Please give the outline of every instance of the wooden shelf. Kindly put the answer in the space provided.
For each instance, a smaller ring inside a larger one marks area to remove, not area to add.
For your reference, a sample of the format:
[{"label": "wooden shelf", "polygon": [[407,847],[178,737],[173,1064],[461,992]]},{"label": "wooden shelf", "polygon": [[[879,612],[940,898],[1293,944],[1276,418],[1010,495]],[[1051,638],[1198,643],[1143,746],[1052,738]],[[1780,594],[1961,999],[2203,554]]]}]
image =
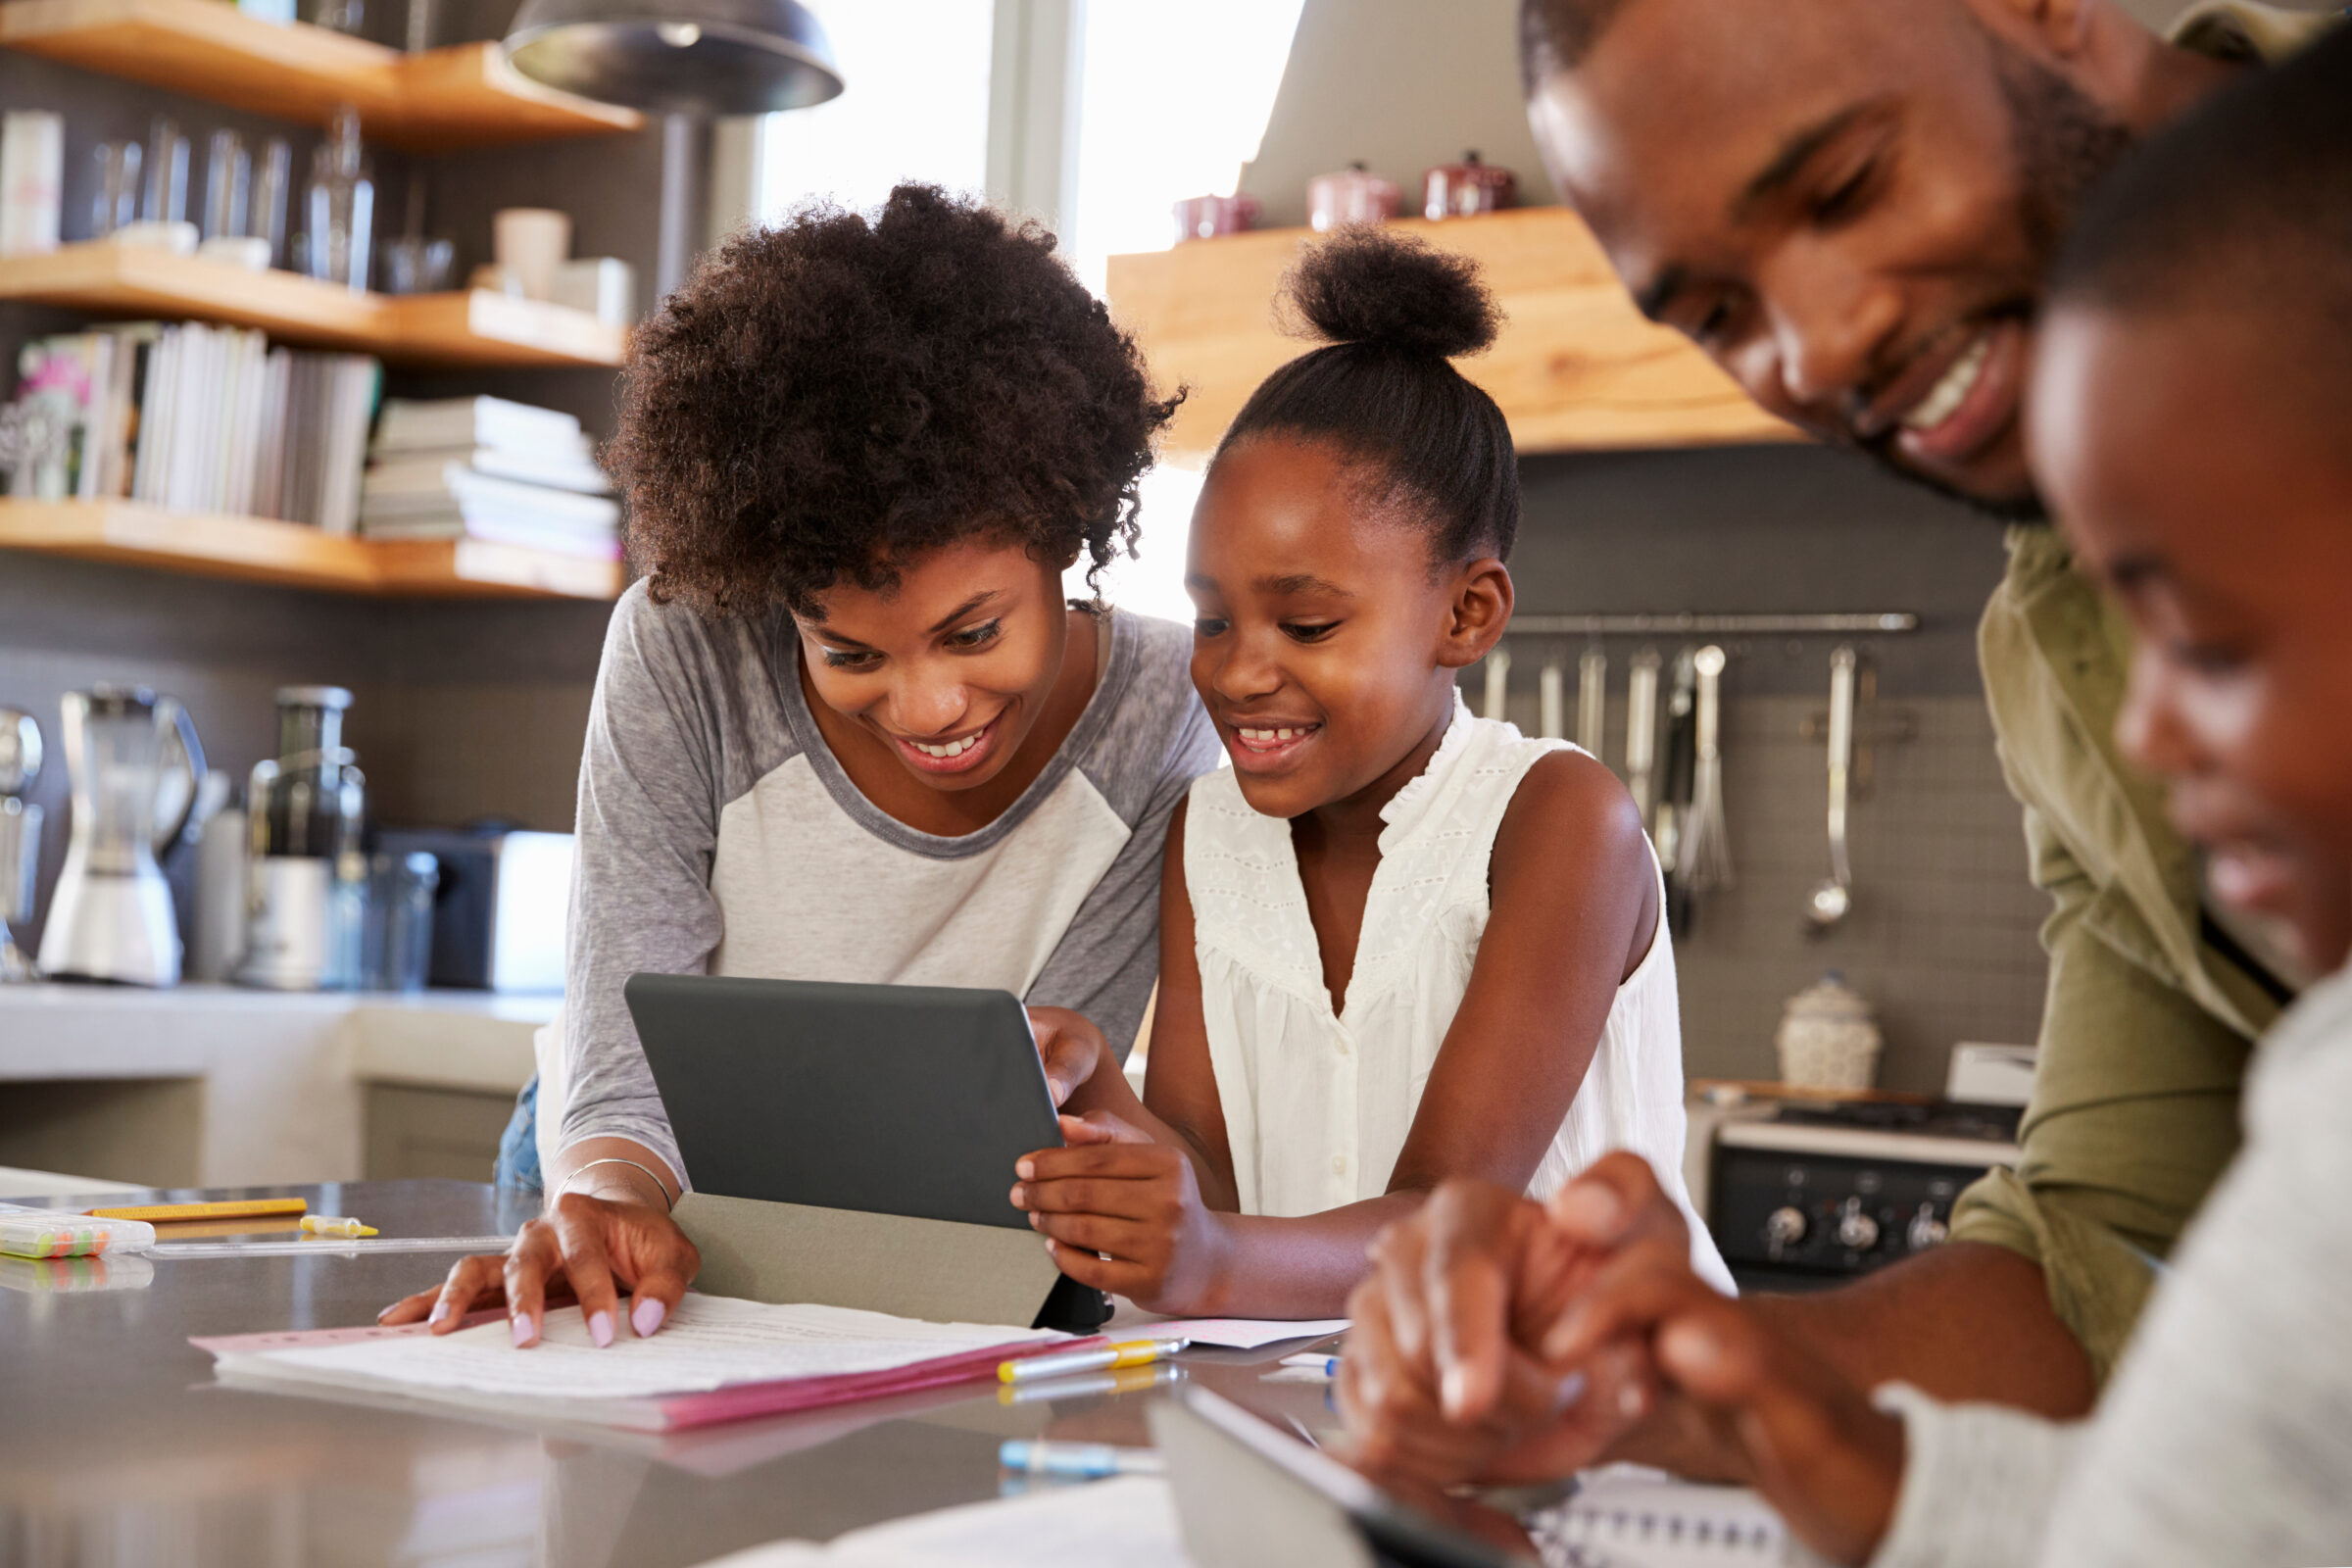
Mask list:
[{"label": "wooden shelf", "polygon": [[[1640,316],[1587,226],[1570,210],[1554,206],[1434,222],[1415,219],[1391,225],[1476,260],[1508,318],[1494,349],[1459,367],[1500,404],[1521,453],[1800,439],[1792,428],[1763,413],[1686,338]],[[1115,318],[1139,337],[1159,386],[1191,388],[1165,448],[1171,456],[1204,458],[1263,376],[1312,346],[1277,330],[1271,310],[1281,276],[1313,232],[1289,228],[1181,244],[1168,251],[1110,258],[1107,290]]]},{"label": "wooden shelf", "polygon": [[513,141],[636,130],[645,122],[639,113],[540,86],[507,67],[495,43],[476,43],[412,55],[308,24],[273,24],[242,12],[224,0],[8,0],[0,5],[0,44],[88,70],[283,119],[324,125],[339,103],[358,106],[366,137],[397,147],[429,151]]},{"label": "wooden shelf", "polygon": [[114,318],[193,318],[258,328],[290,345],[369,352],[394,363],[445,367],[619,366],[626,355],[627,331],[570,308],[481,292],[394,297],[359,292],[283,270],[253,271],[232,265],[131,245],[81,242],[44,254],[0,259],[0,296]]},{"label": "wooden shelf", "polygon": [[620,564],[477,541],[376,541],[322,533],[316,528],[264,518],[177,514],[130,502],[50,502],[0,498],[0,548],[221,578],[380,597],[615,599],[624,583]]}]

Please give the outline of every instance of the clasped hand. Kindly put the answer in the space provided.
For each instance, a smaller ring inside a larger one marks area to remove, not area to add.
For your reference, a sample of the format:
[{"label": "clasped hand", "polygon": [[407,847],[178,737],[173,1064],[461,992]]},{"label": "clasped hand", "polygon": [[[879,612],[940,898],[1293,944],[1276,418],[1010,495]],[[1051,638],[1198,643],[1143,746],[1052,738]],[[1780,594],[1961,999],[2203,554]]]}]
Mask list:
[{"label": "clasped hand", "polygon": [[1635,1457],[1758,1487],[1812,1547],[1838,1561],[1865,1561],[1885,1533],[1902,1478],[1902,1427],[1842,1377],[1701,1281],[1690,1266],[1688,1226],[1642,1159],[1621,1153],[1605,1157],[1543,1206],[1489,1183],[1447,1182],[1415,1216],[1386,1231],[1373,1250],[1374,1270],[1349,1300],[1352,1325],[1337,1392],[1359,1464],[1371,1472],[1442,1484],[1552,1480],[1608,1457]]}]

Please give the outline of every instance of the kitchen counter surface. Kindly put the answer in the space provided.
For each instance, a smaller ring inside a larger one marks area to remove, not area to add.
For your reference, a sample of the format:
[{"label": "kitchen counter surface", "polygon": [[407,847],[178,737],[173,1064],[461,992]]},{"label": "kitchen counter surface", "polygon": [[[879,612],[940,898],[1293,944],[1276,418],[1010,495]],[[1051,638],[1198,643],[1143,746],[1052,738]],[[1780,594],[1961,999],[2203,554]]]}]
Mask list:
[{"label": "kitchen counter surface", "polygon": [[[140,1115],[176,1129],[192,1118],[192,1179],[211,1184],[356,1178],[362,1169],[362,1093],[372,1084],[512,1096],[534,1070],[533,1034],[554,1015],[561,998],[451,991],[417,995],[269,992],[194,984],[163,992],[120,987],[47,984],[0,987],[0,1083],[84,1086],[71,1102],[102,1135],[111,1115],[127,1139],[142,1137]],[[16,1158],[147,1180],[159,1179],[110,1157],[102,1136],[87,1156],[42,1145]],[[111,1111],[104,1099],[110,1083],[122,1107]],[[194,1090],[173,1100],[166,1091],[176,1084]]]},{"label": "kitchen counter surface", "polygon": [[[442,1275],[454,1253],[115,1261],[111,1266],[33,1265],[0,1272],[0,1343],[12,1348],[9,1397],[0,1401],[0,1542],[55,1543],[85,1568],[143,1568],[155,1562],[502,1563],[669,1568],[785,1537],[828,1539],[854,1527],[1000,1494],[999,1445],[1007,1437],[1144,1444],[1146,1392],[1001,1400],[992,1382],[662,1437],[458,1416],[422,1405],[262,1392],[220,1384],[188,1336],[367,1324],[380,1305]],[[451,1181],[287,1187],[320,1210],[363,1215],[392,1237],[510,1233],[523,1216],[487,1187]],[[1336,1427],[1322,1383],[1263,1381],[1294,1342],[1251,1351],[1188,1352],[1186,1374],[1288,1429],[1294,1422],[1322,1437]]]}]

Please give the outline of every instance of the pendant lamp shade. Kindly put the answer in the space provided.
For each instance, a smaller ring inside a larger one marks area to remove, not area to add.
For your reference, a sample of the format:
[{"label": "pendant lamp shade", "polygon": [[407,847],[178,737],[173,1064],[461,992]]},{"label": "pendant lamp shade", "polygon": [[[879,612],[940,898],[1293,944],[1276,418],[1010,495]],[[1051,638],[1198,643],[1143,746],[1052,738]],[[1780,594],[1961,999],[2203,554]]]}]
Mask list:
[{"label": "pendant lamp shade", "polygon": [[660,113],[734,116],[805,108],[836,97],[844,85],[821,23],[797,0],[524,0],[503,46],[508,61],[525,77],[600,101]]}]

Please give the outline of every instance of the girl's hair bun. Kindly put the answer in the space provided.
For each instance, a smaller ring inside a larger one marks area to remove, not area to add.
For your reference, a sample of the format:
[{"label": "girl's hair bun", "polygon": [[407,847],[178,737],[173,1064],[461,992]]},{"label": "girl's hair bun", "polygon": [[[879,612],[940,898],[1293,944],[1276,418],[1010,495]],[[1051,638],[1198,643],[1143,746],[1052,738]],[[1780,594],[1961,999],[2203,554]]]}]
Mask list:
[{"label": "girl's hair bun", "polygon": [[1480,278],[1478,264],[1393,231],[1365,225],[1344,228],[1308,251],[1286,276],[1281,294],[1307,333],[1337,344],[1385,346],[1405,353],[1446,359],[1479,353],[1494,345],[1502,314]]}]

